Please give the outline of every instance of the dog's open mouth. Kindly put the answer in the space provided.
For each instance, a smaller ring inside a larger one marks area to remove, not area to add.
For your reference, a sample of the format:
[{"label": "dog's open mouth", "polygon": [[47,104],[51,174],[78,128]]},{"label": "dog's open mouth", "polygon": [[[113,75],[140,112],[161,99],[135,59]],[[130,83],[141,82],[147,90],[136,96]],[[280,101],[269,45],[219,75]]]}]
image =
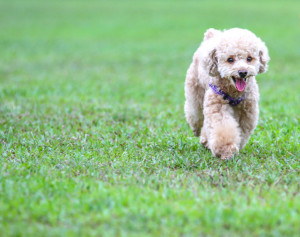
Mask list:
[{"label": "dog's open mouth", "polygon": [[242,92],[245,88],[246,86],[246,82],[247,78],[239,78],[232,76],[232,78],[238,91]]}]

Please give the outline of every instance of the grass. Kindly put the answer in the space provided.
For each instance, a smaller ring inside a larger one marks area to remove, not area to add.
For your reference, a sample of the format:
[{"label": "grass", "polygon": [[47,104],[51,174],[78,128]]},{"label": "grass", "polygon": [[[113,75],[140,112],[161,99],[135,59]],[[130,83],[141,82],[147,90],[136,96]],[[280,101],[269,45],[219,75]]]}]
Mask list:
[{"label": "grass", "polygon": [[[1,144],[0,173],[0,236],[257,236],[297,236],[300,231],[300,222],[299,97],[299,1],[130,1],[22,1],[2,0],[0,4],[0,112],[0,140]],[[234,27],[249,28],[264,40],[269,48],[271,59],[269,73],[257,76],[261,95],[259,124],[247,146],[232,161],[220,162],[201,146],[186,123],[183,111],[184,96],[183,89],[185,74],[194,52],[201,41],[205,30],[211,27],[221,29]]]}]

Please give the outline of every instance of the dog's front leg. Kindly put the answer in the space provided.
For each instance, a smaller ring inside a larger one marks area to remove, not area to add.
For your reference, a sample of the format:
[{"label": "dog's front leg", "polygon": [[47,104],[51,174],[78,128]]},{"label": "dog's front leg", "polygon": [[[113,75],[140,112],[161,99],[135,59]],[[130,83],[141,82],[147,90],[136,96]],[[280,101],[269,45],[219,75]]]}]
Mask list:
[{"label": "dog's front leg", "polygon": [[205,98],[204,105],[204,125],[208,142],[208,147],[215,157],[221,157],[221,159],[227,159],[231,158],[234,154],[238,152],[241,140],[240,137],[240,130],[237,122],[234,117],[234,113],[232,107],[225,101],[221,97],[211,93],[208,93]]}]

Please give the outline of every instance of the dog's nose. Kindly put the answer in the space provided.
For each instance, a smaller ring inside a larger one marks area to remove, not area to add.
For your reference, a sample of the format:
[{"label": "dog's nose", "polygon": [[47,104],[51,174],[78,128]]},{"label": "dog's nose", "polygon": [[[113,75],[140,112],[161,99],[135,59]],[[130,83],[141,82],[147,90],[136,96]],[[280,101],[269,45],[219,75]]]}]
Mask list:
[{"label": "dog's nose", "polygon": [[247,75],[247,70],[239,70],[238,73],[241,78],[245,78]]}]

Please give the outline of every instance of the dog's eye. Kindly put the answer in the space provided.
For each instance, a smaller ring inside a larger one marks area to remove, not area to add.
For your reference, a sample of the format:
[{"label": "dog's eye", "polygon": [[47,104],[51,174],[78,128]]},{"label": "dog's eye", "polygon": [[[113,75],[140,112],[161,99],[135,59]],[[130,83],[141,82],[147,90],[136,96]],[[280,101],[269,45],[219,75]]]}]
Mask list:
[{"label": "dog's eye", "polygon": [[227,59],[227,62],[232,63],[234,62],[234,58],[232,57],[231,57]]},{"label": "dog's eye", "polygon": [[247,59],[248,62],[250,62],[254,59],[253,58],[249,56]]}]

